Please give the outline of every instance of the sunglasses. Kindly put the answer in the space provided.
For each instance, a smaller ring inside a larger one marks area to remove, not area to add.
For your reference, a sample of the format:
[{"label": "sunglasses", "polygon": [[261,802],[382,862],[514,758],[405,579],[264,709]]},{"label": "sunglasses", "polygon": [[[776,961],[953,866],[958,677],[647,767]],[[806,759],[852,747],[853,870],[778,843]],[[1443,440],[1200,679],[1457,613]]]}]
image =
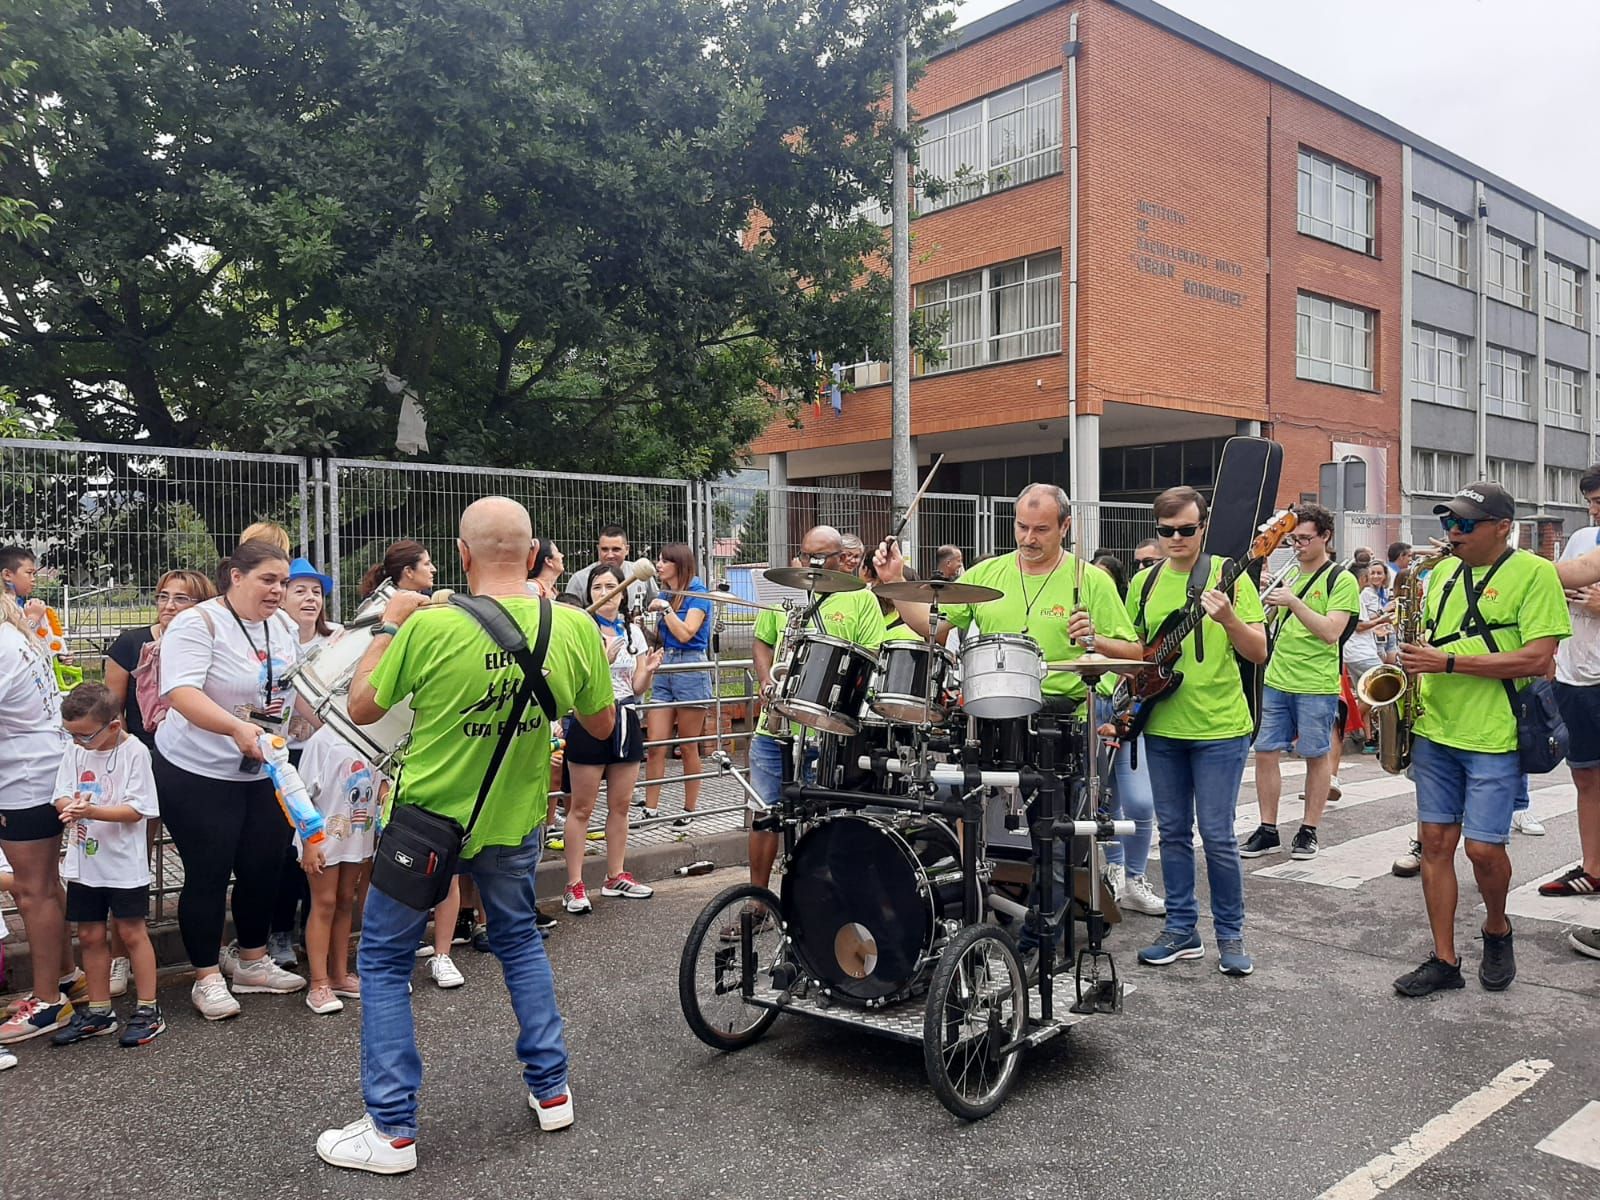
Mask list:
[{"label": "sunglasses", "polygon": [[1162,560],[1158,557],[1151,557],[1147,558],[1136,558],[1133,563],[1137,569],[1146,569],[1158,565]]},{"label": "sunglasses", "polygon": [[1479,519],[1466,518],[1450,515],[1444,515],[1440,518],[1443,529],[1448,532],[1459,532],[1465,534],[1472,534],[1479,523]]},{"label": "sunglasses", "polygon": [[1163,538],[1186,538],[1194,536],[1201,528],[1202,524],[1189,524],[1177,526],[1157,524],[1156,529],[1157,534]]}]

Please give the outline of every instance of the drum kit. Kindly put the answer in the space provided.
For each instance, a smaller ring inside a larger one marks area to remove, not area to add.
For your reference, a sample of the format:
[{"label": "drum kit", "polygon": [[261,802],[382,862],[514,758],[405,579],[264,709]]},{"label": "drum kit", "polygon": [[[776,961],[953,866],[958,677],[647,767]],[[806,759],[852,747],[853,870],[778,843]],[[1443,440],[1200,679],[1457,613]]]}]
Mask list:
[{"label": "drum kit", "polygon": [[[1100,677],[1144,670],[1144,662],[1089,654],[1052,664],[1026,635],[994,634],[970,638],[953,654],[933,638],[942,606],[982,604],[1002,597],[996,589],[937,579],[877,586],[877,598],[930,605],[930,633],[921,640],[890,640],[874,651],[821,632],[817,610],[830,595],[866,586],[852,575],[806,567],[767,571],[767,580],[805,593],[788,604],[788,624],[769,702],[775,718],[788,725],[783,795],[774,818],[783,846],[781,896],[751,884],[732,887],[706,905],[689,936],[680,963],[680,1002],[690,1028],[710,1046],[730,1051],[753,1043],[783,1011],[842,1023],[922,1046],[929,1080],[946,1108],[969,1121],[993,1112],[1010,1090],[1024,1048],[1047,1041],[1091,1014],[1120,1011],[1125,987],[1103,942],[1116,913],[1102,907],[1103,842],[1133,832],[1132,822],[1112,821],[1096,725],[1044,692],[1046,675],[1063,670],[1082,677],[1091,695]],[[1075,1000],[1058,1012],[1052,988],[1057,962],[1074,965]],[[1037,949],[1024,956],[1013,936],[1018,931]]]}]

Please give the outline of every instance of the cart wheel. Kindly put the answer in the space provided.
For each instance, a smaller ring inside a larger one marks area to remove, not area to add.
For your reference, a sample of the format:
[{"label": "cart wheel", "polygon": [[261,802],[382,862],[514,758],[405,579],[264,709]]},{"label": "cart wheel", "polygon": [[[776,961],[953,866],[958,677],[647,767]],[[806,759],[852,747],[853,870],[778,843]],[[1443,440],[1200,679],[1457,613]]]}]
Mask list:
[{"label": "cart wheel", "polygon": [[961,930],[943,951],[930,983],[924,1021],[923,1044],[926,1071],[940,1101],[956,1116],[973,1121],[993,1113],[1007,1095],[1020,1061],[1018,1050],[1003,1051],[1022,1037],[1027,1021],[1027,988],[1018,955],[1008,934],[991,926],[974,925]]},{"label": "cart wheel", "polygon": [[731,887],[713,898],[697,918],[684,945],[679,968],[679,999],[686,1021],[698,1038],[715,1049],[738,1050],[758,1039],[776,1019],[778,1011],[745,1003],[742,990],[744,970],[741,913],[748,908],[753,916],[751,970],[757,974],[757,987],[763,982],[762,974],[778,962],[784,939],[778,899],[770,890],[748,884]]}]

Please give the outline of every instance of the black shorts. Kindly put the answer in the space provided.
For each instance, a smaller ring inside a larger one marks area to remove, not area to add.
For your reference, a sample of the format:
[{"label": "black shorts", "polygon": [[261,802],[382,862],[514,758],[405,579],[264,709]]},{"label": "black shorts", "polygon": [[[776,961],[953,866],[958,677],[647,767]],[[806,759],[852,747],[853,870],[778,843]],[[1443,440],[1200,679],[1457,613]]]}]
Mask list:
[{"label": "black shorts", "polygon": [[639,709],[635,705],[619,703],[616,707],[617,726],[610,738],[602,742],[591,736],[575,718],[569,721],[565,751],[565,762],[583,765],[608,766],[617,763],[642,762],[644,758],[644,741]]},{"label": "black shorts", "polygon": [[60,839],[65,831],[59,815],[53,804],[46,803],[21,809],[0,810],[0,841],[22,842]]},{"label": "black shorts", "polygon": [[150,889],[148,885],[130,888],[97,887],[70,880],[66,884],[66,921],[77,923],[93,923],[106,921],[107,916],[124,920],[148,918]]},{"label": "black shorts", "polygon": [[1590,686],[1569,685],[1557,681],[1554,686],[1556,700],[1569,735],[1570,743],[1567,759],[1570,767],[1579,769],[1600,767],[1600,685]]}]

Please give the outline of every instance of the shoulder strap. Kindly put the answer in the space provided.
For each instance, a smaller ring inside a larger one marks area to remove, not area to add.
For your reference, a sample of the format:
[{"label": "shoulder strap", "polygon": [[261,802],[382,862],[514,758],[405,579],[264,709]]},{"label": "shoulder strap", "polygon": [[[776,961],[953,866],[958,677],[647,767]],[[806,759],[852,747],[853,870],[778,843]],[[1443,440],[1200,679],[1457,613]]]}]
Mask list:
[{"label": "shoulder strap", "polygon": [[1141,590],[1137,615],[1137,628],[1142,636],[1148,636],[1146,609],[1160,574],[1165,568],[1164,563],[1159,563],[1149,570]]},{"label": "shoulder strap", "polygon": [[[1186,604],[1191,607],[1198,605],[1200,596],[1209,584],[1213,559],[1210,553],[1202,552],[1197,558],[1188,575],[1186,595]],[[1204,629],[1203,622],[1196,625],[1194,632],[1194,655],[1197,663],[1204,661]]]},{"label": "shoulder strap", "polygon": [[523,672],[523,679],[513,699],[511,709],[487,768],[464,833],[469,835],[482,808],[530,698],[536,695],[548,721],[556,717],[554,697],[542,669],[549,643],[553,612],[551,602],[541,594],[539,598],[539,626],[531,653],[522,629],[498,600],[488,596],[470,596],[457,593],[451,596],[449,603],[465,611],[475,619],[501,649],[513,655]]},{"label": "shoulder strap", "polygon": [[[1483,617],[1478,605],[1478,599],[1500,567],[1517,552],[1509,547],[1495,562],[1476,587],[1470,579],[1470,569],[1463,564],[1458,573],[1464,572],[1469,576],[1464,592],[1468,618],[1491,653],[1498,653],[1498,647],[1492,631],[1492,627]],[[1518,713],[1516,684],[1511,680],[1502,678],[1501,682],[1514,716]]]}]

